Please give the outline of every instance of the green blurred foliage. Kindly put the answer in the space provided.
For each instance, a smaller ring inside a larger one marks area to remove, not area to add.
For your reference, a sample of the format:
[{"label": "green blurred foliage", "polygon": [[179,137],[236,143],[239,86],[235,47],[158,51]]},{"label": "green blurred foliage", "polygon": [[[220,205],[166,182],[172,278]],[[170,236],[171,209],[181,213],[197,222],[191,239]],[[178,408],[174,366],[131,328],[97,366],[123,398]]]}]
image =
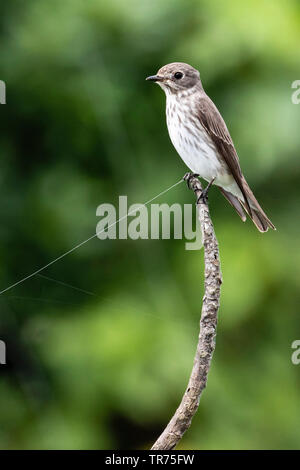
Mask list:
[{"label": "green blurred foliage", "polygon": [[[0,110],[1,168],[0,280],[2,289],[38,268],[96,232],[96,207],[103,202],[117,203],[119,194],[128,194],[129,203],[145,201],[177,181],[187,170],[169,141],[164,118],[164,97],[161,91],[143,79],[170,61],[185,61],[199,68],[205,89],[219,107],[229,127],[250,185],[278,230],[262,236],[248,220],[244,225],[215,188],[210,195],[210,205],[220,245],[224,280],[216,352],[197,416],[179,447],[183,449],[300,448],[299,405],[300,366],[291,364],[291,343],[300,336],[299,168],[299,141],[300,107],[291,103],[291,83],[299,77],[299,47],[300,10],[298,1],[176,0],[155,1],[96,0],[19,0],[1,3],[0,27],[1,45],[1,79],[7,83],[7,105]],[[101,241],[94,239],[41,274],[90,292],[86,294],[38,275],[1,296],[0,338],[6,340],[8,365],[0,367],[0,448],[5,449],[86,448],[148,448],[175,411],[188,380],[197,339],[203,284],[203,251],[185,251],[183,240],[119,240]],[[159,202],[194,203],[193,195],[182,184],[162,197]]]}]

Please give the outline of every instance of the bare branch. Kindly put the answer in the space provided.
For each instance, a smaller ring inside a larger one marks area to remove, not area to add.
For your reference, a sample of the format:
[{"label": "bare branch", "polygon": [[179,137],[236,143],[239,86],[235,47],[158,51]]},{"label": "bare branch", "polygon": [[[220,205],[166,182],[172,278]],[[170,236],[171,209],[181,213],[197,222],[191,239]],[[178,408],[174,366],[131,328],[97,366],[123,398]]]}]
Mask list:
[{"label": "bare branch", "polygon": [[186,174],[184,179],[188,180],[190,189],[194,190],[197,200],[198,215],[200,223],[204,248],[205,278],[205,290],[203,300],[200,324],[200,330],[194,362],[188,385],[181,402],[174,415],[165,429],[153,446],[151,450],[171,450],[177,445],[186,430],[190,427],[192,419],[198,408],[202,392],[206,386],[208,373],[210,368],[211,361],[215,346],[215,341],[217,322],[217,316],[220,303],[220,288],[222,281],[222,276],[220,266],[219,250],[218,245],[206,200],[201,198],[203,191],[200,182],[197,177],[191,174]]}]

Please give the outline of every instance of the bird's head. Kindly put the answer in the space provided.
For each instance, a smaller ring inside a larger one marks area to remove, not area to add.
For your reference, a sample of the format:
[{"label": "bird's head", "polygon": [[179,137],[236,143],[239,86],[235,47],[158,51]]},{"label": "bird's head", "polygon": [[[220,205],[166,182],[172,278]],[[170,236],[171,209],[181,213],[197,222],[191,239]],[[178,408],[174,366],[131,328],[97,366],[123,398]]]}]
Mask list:
[{"label": "bird's head", "polygon": [[201,84],[199,71],[198,71],[191,66],[185,63],[178,62],[174,62],[166,65],[162,67],[158,70],[157,74],[152,76],[147,77],[146,80],[153,81],[157,83],[166,93],[176,94],[192,88],[198,84],[202,85]]}]

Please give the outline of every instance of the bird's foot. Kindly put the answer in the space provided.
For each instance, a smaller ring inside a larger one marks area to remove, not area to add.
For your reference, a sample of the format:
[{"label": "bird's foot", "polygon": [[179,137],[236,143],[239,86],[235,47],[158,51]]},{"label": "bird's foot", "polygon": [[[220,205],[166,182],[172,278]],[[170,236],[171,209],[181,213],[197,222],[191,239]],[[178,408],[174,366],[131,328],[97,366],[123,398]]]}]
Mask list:
[{"label": "bird's foot", "polygon": [[184,175],[183,180],[187,182],[187,185],[188,189],[193,189],[190,186],[190,182],[191,178],[196,177],[197,177],[200,175],[195,173],[189,172],[188,172]]},{"label": "bird's foot", "polygon": [[197,200],[196,204],[203,203],[207,205],[208,203],[208,193],[210,189],[216,178],[213,178],[206,187],[207,188],[204,188],[200,195],[197,199]]}]

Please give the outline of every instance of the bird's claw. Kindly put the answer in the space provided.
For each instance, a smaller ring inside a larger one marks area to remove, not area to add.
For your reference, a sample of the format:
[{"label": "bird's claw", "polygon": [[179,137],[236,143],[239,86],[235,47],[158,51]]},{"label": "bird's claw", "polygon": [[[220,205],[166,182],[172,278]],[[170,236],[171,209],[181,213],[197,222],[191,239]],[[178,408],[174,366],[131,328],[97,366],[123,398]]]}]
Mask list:
[{"label": "bird's claw", "polygon": [[197,177],[200,175],[198,174],[190,172],[188,172],[184,175],[183,180],[187,182],[187,185],[189,189],[191,189],[190,184],[190,182],[191,178],[196,177]]},{"label": "bird's claw", "polygon": [[[200,195],[197,199],[196,204],[203,203],[207,205],[208,203],[208,193],[210,189],[216,178],[213,178],[206,187],[206,188],[203,189]],[[189,189],[193,189],[190,184],[192,178],[199,177],[199,174],[190,172],[188,172],[184,175],[183,180],[187,182],[187,185]]]},{"label": "bird's claw", "polygon": [[208,204],[208,198],[207,191],[206,193],[204,189],[198,198],[197,197],[196,205],[197,205],[201,203],[202,203],[206,205]]},{"label": "bird's claw", "polygon": [[197,199],[197,200],[196,204],[203,203],[207,205],[208,203],[208,193],[211,187],[215,180],[215,178],[213,178],[209,183],[203,190],[200,195]]}]

